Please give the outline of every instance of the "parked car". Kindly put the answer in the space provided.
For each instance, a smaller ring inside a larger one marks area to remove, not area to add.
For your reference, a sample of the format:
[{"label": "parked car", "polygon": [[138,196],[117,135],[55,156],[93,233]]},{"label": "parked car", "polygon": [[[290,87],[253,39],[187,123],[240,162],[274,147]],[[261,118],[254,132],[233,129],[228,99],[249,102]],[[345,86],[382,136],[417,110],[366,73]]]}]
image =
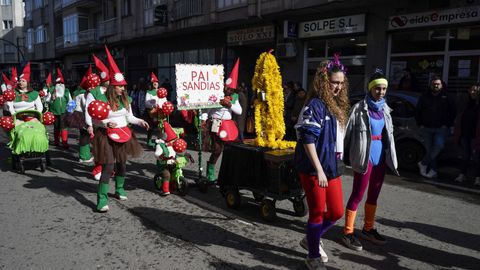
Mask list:
[{"label": "parked car", "polygon": [[[416,123],[415,117],[416,105],[420,96],[419,93],[400,91],[389,91],[387,94],[386,99],[388,106],[392,109],[391,113],[394,127],[394,134],[396,146],[398,163],[400,169],[411,170],[415,170],[418,168],[417,164],[423,157],[425,153],[424,143],[419,128]],[[451,135],[447,140],[444,150],[439,158],[441,159],[458,158],[459,149],[452,143],[453,139]],[[355,92],[350,95],[350,102],[353,105],[365,97],[365,93]]]}]

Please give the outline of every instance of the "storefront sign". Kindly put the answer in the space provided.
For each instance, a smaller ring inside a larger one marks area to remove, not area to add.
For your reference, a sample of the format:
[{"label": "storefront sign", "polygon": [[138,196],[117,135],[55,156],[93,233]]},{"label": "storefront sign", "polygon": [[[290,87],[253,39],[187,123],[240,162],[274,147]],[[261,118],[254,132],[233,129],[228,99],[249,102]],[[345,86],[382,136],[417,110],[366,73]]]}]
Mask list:
[{"label": "storefront sign", "polygon": [[224,96],[224,69],[223,65],[207,65],[185,64],[176,64],[175,67],[177,94],[177,104],[179,110],[186,110],[208,108],[215,108],[222,106],[218,103]]},{"label": "storefront sign", "polygon": [[326,19],[325,19],[300,23],[299,32],[300,38],[315,37],[321,36],[338,35],[354,33],[360,33],[365,31],[365,14],[356,15]]},{"label": "storefront sign", "polygon": [[283,37],[286,38],[297,38],[298,36],[298,23],[290,21],[284,21],[284,32]]},{"label": "storefront sign", "polygon": [[438,25],[451,24],[480,21],[480,6],[475,6],[473,7],[464,7],[460,8],[420,13],[401,15],[393,16],[389,18],[389,30],[410,28],[430,26]]},{"label": "storefront sign", "polygon": [[268,26],[257,27],[242,29],[241,30],[229,31],[227,34],[227,40],[228,44],[236,44],[240,45],[246,42],[250,43],[268,40],[273,40],[275,33],[275,29],[273,25]]}]

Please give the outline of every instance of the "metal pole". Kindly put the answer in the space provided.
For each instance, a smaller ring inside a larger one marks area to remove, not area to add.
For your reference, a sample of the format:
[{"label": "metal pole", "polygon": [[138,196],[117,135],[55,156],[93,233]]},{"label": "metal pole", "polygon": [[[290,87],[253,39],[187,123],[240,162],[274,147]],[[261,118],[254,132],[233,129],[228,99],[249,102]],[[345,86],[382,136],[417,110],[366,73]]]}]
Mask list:
[{"label": "metal pole", "polygon": [[201,120],[200,118],[203,110],[199,109],[196,117],[197,118],[196,125],[197,125],[198,137],[199,148],[198,153],[198,182],[199,184],[202,180],[202,173],[203,169],[202,164],[202,139]]}]

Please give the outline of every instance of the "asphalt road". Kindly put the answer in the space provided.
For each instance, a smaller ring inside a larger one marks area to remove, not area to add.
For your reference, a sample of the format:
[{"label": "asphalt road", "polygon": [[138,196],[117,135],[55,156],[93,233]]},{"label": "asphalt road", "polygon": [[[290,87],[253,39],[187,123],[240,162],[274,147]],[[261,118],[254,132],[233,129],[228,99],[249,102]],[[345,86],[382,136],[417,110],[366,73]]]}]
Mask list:
[{"label": "asphalt road", "polygon": [[[213,186],[205,194],[192,187],[186,197],[174,195],[162,197],[153,189],[152,180],[155,171],[153,151],[145,151],[143,157],[129,161],[126,189],[130,200],[122,202],[110,198],[110,211],[106,214],[95,213],[96,183],[89,174],[91,167],[77,163],[76,146],[68,150],[52,147],[51,153],[53,164],[44,174],[37,169],[27,170],[25,176],[11,170],[7,159],[9,154],[5,147],[6,138],[2,132],[0,151],[1,172],[0,181],[0,269],[305,269],[303,261],[307,253],[297,244],[303,238],[306,217],[294,217],[290,201],[277,202],[278,217],[272,224],[260,220],[258,207],[249,192],[244,191],[240,210],[228,210],[219,191]],[[402,177],[388,176],[379,199],[377,229],[388,238],[388,245],[380,247],[364,242],[364,251],[354,252],[344,247],[339,240],[343,219],[325,235],[325,248],[330,258],[327,269],[479,269],[480,261],[480,210],[480,196],[474,192],[460,192],[423,182],[413,174]],[[351,172],[343,177],[344,201],[348,199],[352,181]],[[363,211],[359,207],[356,228],[362,227]],[[197,164],[192,164],[184,173],[192,177]],[[76,139],[70,139],[70,144],[76,144]]]}]

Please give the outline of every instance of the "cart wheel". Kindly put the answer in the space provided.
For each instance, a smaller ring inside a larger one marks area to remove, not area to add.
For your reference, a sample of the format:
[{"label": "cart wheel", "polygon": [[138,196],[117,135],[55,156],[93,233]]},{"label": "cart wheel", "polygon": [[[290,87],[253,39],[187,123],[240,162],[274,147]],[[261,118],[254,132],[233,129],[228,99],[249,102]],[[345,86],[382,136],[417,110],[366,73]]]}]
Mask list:
[{"label": "cart wheel", "polygon": [[225,198],[227,206],[232,209],[238,209],[241,203],[241,198],[239,193],[238,190],[232,189],[230,189],[226,191],[226,193]]},{"label": "cart wheel", "polygon": [[184,177],[180,177],[179,182],[179,186],[177,188],[179,195],[184,196],[187,194],[188,194],[188,183]]},{"label": "cart wheel", "polygon": [[18,167],[21,174],[25,174],[25,168],[23,163],[21,162],[19,162],[19,166]]},{"label": "cart wheel", "polygon": [[202,180],[198,183],[198,185],[200,192],[205,193],[209,192],[208,191],[208,185],[206,181]]},{"label": "cart wheel", "polygon": [[153,179],[153,184],[155,189],[161,191],[162,189],[158,187],[157,188],[156,181],[161,179],[161,175],[159,174],[155,174],[154,178]]},{"label": "cart wheel", "polygon": [[293,208],[296,216],[302,217],[305,216],[308,212],[306,201],[304,197],[297,197],[293,199]]},{"label": "cart wheel", "polygon": [[261,202],[264,198],[265,196],[262,194],[254,192],[252,192],[254,198],[256,202]]},{"label": "cart wheel", "polygon": [[275,204],[272,200],[268,199],[264,199],[260,204],[260,209],[261,215],[263,219],[269,222],[272,222],[276,217],[276,211]]},{"label": "cart wheel", "polygon": [[46,162],[46,160],[42,159],[40,166],[40,168],[41,172],[45,172],[46,170],[46,165],[47,167]]}]

